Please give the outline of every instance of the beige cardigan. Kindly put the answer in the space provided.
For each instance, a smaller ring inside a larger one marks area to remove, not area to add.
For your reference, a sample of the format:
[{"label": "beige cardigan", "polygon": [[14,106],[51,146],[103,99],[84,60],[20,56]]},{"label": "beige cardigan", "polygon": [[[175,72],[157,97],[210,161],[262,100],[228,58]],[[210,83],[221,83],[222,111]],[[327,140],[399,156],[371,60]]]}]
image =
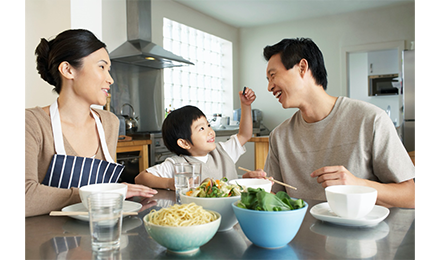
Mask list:
[{"label": "beige cardigan", "polygon": [[[41,184],[45,176],[52,158],[55,153],[54,143],[50,119],[49,115],[40,107],[25,110],[25,141],[26,145],[25,150],[25,183],[26,217],[37,215],[46,214],[53,210],[59,210],[66,206],[80,202],[78,188],[63,189],[46,186]],[[104,110],[94,110],[100,116],[105,133],[105,137],[110,154],[114,157],[116,153],[117,140],[119,128],[119,120],[114,114]],[[65,150],[68,155],[78,156],[67,140],[64,137]],[[105,160],[100,146],[95,158]]]}]

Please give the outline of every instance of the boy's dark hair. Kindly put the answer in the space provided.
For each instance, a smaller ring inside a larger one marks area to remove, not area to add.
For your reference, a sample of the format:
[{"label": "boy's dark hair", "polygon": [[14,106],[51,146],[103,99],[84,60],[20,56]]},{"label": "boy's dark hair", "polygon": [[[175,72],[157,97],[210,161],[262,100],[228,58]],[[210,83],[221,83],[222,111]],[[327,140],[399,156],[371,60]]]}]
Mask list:
[{"label": "boy's dark hair", "polygon": [[266,46],[263,53],[267,62],[274,55],[280,53],[281,55],[281,60],[285,68],[288,70],[294,67],[294,65],[298,64],[303,57],[307,61],[312,74],[317,84],[322,86],[326,91],[327,85],[327,74],[324,62],[323,56],[317,45],[309,38],[297,38],[293,39],[283,39],[278,43],[274,45],[270,46]]},{"label": "boy's dark hair", "polygon": [[192,134],[191,127],[193,122],[202,117],[206,117],[204,113],[197,107],[188,105],[175,110],[170,113],[165,119],[162,126],[162,135],[165,146],[172,152],[178,155],[191,155],[187,150],[180,147],[177,143],[178,139],[183,139],[189,141],[192,145],[191,134]]}]

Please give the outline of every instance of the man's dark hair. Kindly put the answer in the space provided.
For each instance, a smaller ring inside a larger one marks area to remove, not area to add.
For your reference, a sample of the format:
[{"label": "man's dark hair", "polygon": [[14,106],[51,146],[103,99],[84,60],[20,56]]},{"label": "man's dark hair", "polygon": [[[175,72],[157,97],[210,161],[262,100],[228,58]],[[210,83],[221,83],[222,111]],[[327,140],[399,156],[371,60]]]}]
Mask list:
[{"label": "man's dark hair", "polygon": [[317,45],[309,38],[297,38],[293,39],[283,39],[278,43],[274,45],[270,46],[266,46],[263,53],[267,62],[274,55],[280,53],[282,62],[285,68],[288,70],[292,68],[299,63],[302,58],[308,61],[308,65],[315,80],[317,84],[322,86],[326,91],[327,85],[327,73],[325,68],[323,56]]},{"label": "man's dark hair", "polygon": [[202,117],[206,117],[204,113],[197,107],[188,105],[175,110],[170,113],[165,119],[162,126],[162,135],[165,146],[172,152],[178,155],[191,155],[187,150],[180,147],[177,143],[178,139],[183,139],[188,141],[193,145],[191,138],[192,131],[191,129],[192,123]]}]

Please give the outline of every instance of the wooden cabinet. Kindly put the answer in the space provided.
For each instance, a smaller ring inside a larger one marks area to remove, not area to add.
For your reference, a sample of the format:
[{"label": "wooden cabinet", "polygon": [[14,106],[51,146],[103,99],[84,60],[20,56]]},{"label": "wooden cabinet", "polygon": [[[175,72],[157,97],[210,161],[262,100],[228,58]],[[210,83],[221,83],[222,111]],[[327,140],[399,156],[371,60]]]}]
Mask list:
[{"label": "wooden cabinet", "polygon": [[258,169],[264,169],[264,167],[267,156],[269,149],[269,137],[267,136],[263,136],[259,137],[253,137],[248,141],[250,142],[254,142],[255,144],[254,151],[255,155],[255,170]]},{"label": "wooden cabinet", "polygon": [[129,141],[119,141],[117,145],[117,149],[116,151],[117,153],[128,152],[138,151],[140,152],[139,156],[141,157],[139,160],[139,172],[143,171],[144,170],[149,167],[148,156],[148,146],[153,142],[150,140],[133,140]]}]

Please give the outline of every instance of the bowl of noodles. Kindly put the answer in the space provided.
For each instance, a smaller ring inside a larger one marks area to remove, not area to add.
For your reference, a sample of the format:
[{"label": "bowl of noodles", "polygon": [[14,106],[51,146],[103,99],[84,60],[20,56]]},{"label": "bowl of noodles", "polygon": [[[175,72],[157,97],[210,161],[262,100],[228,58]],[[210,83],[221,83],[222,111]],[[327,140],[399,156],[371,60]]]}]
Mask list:
[{"label": "bowl of noodles", "polygon": [[148,233],[156,242],[165,247],[168,251],[179,254],[189,254],[196,253],[202,245],[206,244],[214,236],[218,229],[221,221],[221,215],[217,212],[203,209],[203,207],[191,203],[181,205],[175,204],[169,207],[158,210],[153,210],[143,218],[145,228]]},{"label": "bowl of noodles", "polygon": [[181,193],[181,199],[182,203],[194,203],[201,206],[205,209],[215,211],[221,214],[222,218],[218,231],[223,232],[232,229],[234,225],[238,223],[237,219],[232,208],[232,203],[233,203],[240,199],[241,192],[246,190],[245,187],[234,184],[227,183],[227,179],[223,178],[222,180],[207,179],[197,188],[183,190]]}]

